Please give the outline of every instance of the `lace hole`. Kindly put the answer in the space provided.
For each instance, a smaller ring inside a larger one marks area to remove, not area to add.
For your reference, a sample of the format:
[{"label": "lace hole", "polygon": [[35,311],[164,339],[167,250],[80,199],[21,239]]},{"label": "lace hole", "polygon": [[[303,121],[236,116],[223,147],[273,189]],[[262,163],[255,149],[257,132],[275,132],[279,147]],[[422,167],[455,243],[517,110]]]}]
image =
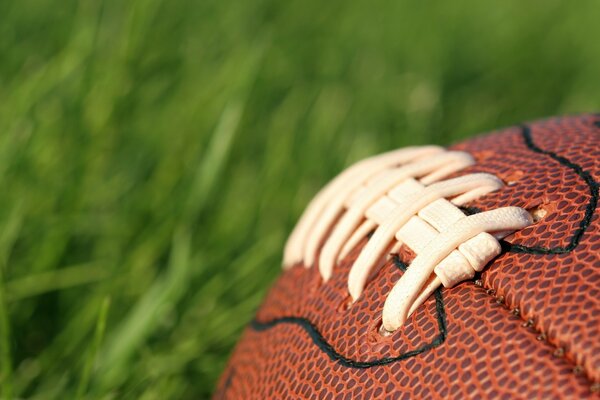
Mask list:
[{"label": "lace hole", "polygon": [[394,332],[393,331],[389,331],[383,326],[383,322],[380,318],[377,323],[375,325],[375,329],[379,337],[386,338],[392,336]]},{"label": "lace hole", "polygon": [[380,348],[385,345],[389,343],[392,338],[393,332],[389,332],[383,328],[382,320],[380,318],[371,322],[369,327],[367,337],[367,341],[375,348]]},{"label": "lace hole", "polygon": [[348,311],[351,307],[353,303],[351,296],[348,296],[344,298],[338,307],[338,311],[340,312],[344,312]]},{"label": "lace hole", "polygon": [[520,170],[516,170],[518,171],[514,171],[510,174],[504,178],[504,180],[507,186],[512,186],[516,185],[519,180],[521,179],[524,174],[524,172]]},{"label": "lace hole", "polygon": [[381,325],[378,331],[381,336],[384,337],[388,337],[392,336],[394,332],[393,331],[389,331],[382,325]]},{"label": "lace hole", "polygon": [[547,217],[551,213],[555,210],[555,206],[552,204],[541,204],[528,209],[527,211],[531,216],[533,220],[534,224],[538,223]]},{"label": "lace hole", "polygon": [[484,150],[475,154],[476,159],[480,162],[485,160],[497,154],[493,151],[489,150]]}]

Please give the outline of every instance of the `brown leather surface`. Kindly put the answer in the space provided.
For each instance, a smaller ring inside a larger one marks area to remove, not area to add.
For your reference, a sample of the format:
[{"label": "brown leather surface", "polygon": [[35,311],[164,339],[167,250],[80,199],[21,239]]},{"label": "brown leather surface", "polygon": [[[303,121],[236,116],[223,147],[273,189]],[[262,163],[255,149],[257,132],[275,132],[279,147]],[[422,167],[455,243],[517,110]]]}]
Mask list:
[{"label": "brown leather surface", "polygon": [[361,298],[348,307],[347,278],[349,269],[367,238],[335,270],[331,280],[323,284],[317,269],[297,266],[282,274],[238,344],[221,379],[215,398],[241,399],[290,398],[332,399],[337,398],[585,398],[597,396],[600,382],[600,227],[596,210],[600,175],[600,116],[589,115],[548,120],[511,128],[467,141],[454,147],[472,153],[479,162],[463,172],[489,172],[512,184],[469,204],[472,212],[512,205],[530,209],[543,208],[549,212],[541,221],[507,239],[503,253],[490,264],[476,281],[464,282],[453,288],[440,290],[408,320],[407,324],[388,338],[377,333],[385,297],[412,258],[408,251],[395,255],[372,276]]}]

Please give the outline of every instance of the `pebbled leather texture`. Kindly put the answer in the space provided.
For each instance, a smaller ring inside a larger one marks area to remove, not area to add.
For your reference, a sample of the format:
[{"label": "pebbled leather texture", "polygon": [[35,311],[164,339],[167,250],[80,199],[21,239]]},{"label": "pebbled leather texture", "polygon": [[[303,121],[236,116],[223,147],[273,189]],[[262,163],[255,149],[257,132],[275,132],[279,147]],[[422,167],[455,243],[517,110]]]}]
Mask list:
[{"label": "pebbled leather texture", "polygon": [[414,257],[406,248],[394,255],[371,276],[362,296],[352,305],[347,290],[347,276],[351,265],[368,239],[364,239],[335,270],[330,281],[323,283],[317,269],[298,265],[283,273],[272,289],[238,344],[220,381],[214,398],[237,399],[295,398],[326,399],[395,398],[597,398],[600,387],[600,228],[597,208],[600,173],[600,115],[585,115],[549,119],[506,129],[471,139],[452,147],[471,153],[478,163],[456,175],[472,172],[490,172],[506,182],[506,186],[469,204],[467,210],[472,213],[504,206],[518,206],[531,210],[545,209],[546,215],[534,225],[516,233],[503,242],[503,253],[490,263],[476,280],[464,282],[453,288],[440,290],[412,315],[403,327],[390,336],[381,336],[378,331],[385,297]]}]

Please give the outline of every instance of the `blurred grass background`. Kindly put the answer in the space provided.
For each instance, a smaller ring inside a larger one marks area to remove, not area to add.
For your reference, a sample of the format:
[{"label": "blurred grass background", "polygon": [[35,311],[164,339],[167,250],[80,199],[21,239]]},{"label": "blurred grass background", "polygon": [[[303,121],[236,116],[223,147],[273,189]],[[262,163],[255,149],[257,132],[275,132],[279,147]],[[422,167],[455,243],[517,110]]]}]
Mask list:
[{"label": "blurred grass background", "polygon": [[26,0],[0,3],[0,319],[0,398],[62,399],[77,398],[191,399],[208,397],[234,343],[279,271],[283,242],[307,202],[327,180],[356,159],[408,144],[449,143],[481,131],[553,114],[597,110],[600,100],[600,8],[596,1],[448,2],[269,0],[185,2],[180,0],[90,1]]}]

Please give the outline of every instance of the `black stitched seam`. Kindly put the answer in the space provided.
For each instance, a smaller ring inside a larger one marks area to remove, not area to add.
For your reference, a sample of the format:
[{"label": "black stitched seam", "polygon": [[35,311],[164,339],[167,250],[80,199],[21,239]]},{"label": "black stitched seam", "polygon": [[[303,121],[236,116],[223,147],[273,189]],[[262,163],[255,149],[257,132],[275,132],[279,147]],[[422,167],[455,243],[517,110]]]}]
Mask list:
[{"label": "black stitched seam", "polygon": [[[447,328],[445,308],[441,288],[438,288],[434,294],[436,305],[436,316],[439,332],[433,340],[414,350],[408,351],[395,357],[386,357],[370,361],[359,361],[348,358],[337,352],[334,348],[322,335],[312,322],[305,318],[301,317],[288,316],[278,318],[265,322],[261,322],[256,319],[252,320],[250,325],[254,330],[259,332],[267,330],[280,324],[290,323],[298,325],[306,331],[316,345],[333,360],[346,367],[361,369],[385,365],[421,354],[440,345],[445,341],[447,333]],[[406,271],[406,265],[400,261],[397,255],[393,255],[392,259],[395,266],[403,271]]]},{"label": "black stitched seam", "polygon": [[553,152],[544,150],[538,147],[533,141],[531,134],[531,129],[526,125],[521,125],[521,131],[525,144],[531,151],[548,156],[564,166],[571,169],[585,182],[589,189],[590,195],[590,200],[586,206],[584,217],[580,222],[579,227],[572,236],[567,246],[563,247],[548,248],[540,246],[527,246],[516,244],[512,244],[503,240],[501,242],[503,250],[515,253],[542,254],[563,254],[568,253],[577,247],[583,235],[589,226],[592,219],[598,203],[599,191],[599,185],[593,178],[589,172],[583,170],[581,166]]}]

